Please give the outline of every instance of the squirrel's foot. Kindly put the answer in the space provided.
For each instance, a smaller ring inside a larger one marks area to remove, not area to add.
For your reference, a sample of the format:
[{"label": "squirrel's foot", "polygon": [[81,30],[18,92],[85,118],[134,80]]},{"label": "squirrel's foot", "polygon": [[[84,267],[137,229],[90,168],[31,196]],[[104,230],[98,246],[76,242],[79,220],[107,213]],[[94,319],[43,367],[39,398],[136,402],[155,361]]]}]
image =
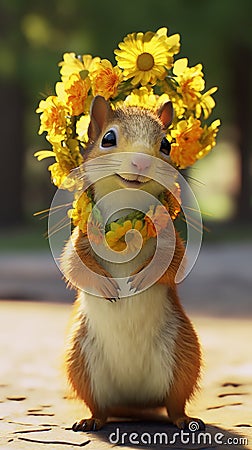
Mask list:
[{"label": "squirrel's foot", "polygon": [[88,419],[83,419],[73,424],[72,429],[72,430],[76,432],[81,431],[85,432],[90,431],[97,431],[101,429],[104,425],[106,423],[106,419],[96,418],[93,417]]},{"label": "squirrel's foot", "polygon": [[192,418],[187,416],[183,416],[173,421],[176,426],[180,429],[189,431],[194,432],[201,431],[205,430],[205,426],[204,422],[200,419],[196,418]]}]

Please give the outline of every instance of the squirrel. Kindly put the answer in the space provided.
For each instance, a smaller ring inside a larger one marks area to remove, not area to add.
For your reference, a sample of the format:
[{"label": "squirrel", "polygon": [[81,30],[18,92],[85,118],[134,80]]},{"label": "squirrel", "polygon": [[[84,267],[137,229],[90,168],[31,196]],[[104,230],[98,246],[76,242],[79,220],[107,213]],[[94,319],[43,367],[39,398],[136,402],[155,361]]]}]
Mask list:
[{"label": "squirrel", "polygon": [[[153,257],[155,247],[151,239],[145,244],[137,256],[131,262],[116,264],[95,256],[87,236],[76,226],[62,254],[61,266],[64,275],[70,284],[84,286],[78,292],[74,305],[65,362],[68,379],[77,396],[89,407],[92,416],[76,422],[71,429],[75,431],[88,431],[101,429],[109,417],[126,417],[128,410],[142,411],[146,409],[165,407],[170,421],[180,429],[190,429],[190,421],[198,422],[198,429],[204,429],[204,424],[201,419],[189,417],[185,411],[186,403],[197,390],[201,366],[201,351],[197,335],[180,302],[177,292],[175,277],[184,254],[184,243],[178,233],[175,234],[175,250],[169,267],[155,283],[142,292],[139,288],[141,281],[141,271]],[[149,177],[152,161],[149,155],[166,161],[169,153],[169,144],[164,135],[173,119],[173,110],[171,102],[167,102],[156,112],[139,107],[127,106],[114,110],[102,96],[96,96],[93,100],[90,111],[90,122],[88,130],[89,142],[86,153],[86,160],[90,162],[105,152],[112,155],[127,152],[129,166],[136,169],[136,174],[116,166],[113,174],[96,181],[92,186],[95,202],[111,191],[128,188],[145,191],[157,197],[164,188]],[[115,278],[126,275],[137,274],[134,283],[135,293],[111,303],[105,299],[119,299],[120,291]],[[103,275],[105,282],[95,286],[97,295],[84,291],[94,284],[93,273]],[[85,267],[91,269],[86,274]],[[82,260],[86,266],[79,265]]]}]

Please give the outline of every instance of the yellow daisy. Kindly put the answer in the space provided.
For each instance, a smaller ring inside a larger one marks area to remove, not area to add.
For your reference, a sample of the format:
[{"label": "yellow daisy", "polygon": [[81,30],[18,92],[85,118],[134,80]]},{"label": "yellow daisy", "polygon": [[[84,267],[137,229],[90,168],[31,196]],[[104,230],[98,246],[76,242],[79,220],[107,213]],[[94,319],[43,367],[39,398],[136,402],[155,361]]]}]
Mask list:
[{"label": "yellow daisy", "polygon": [[166,94],[162,94],[161,96],[154,94],[153,89],[149,86],[143,86],[138,89],[134,89],[126,98],[124,101],[125,106],[136,106],[148,109],[158,109],[158,107],[162,105],[166,102],[169,101],[169,96]]},{"label": "yellow daisy", "polygon": [[59,64],[62,81],[65,82],[73,73],[77,73],[77,74],[83,71],[91,72],[93,68],[94,64],[95,64],[100,61],[100,58],[98,57],[93,58],[92,56],[88,54],[77,57],[75,53],[71,52],[72,53],[65,53],[63,56],[63,60]]},{"label": "yellow daisy", "polygon": [[141,33],[143,32],[129,34],[124,38],[123,42],[119,43],[119,49],[115,50],[116,59],[119,67],[123,68],[123,75],[126,80],[132,78],[131,82],[135,85],[139,83],[144,86],[148,83],[154,84],[158,79],[161,80],[165,78],[168,69],[172,67],[173,61],[173,55],[179,51],[179,35],[175,35],[170,37],[166,36],[167,28],[162,28],[155,33],[151,32]]}]

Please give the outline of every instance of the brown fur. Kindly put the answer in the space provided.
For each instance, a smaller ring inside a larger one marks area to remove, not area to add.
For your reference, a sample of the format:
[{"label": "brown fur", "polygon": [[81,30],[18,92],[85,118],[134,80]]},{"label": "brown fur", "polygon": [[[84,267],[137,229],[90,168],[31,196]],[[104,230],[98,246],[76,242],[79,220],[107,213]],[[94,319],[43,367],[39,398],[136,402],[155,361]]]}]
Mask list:
[{"label": "brown fur", "polygon": [[[168,414],[172,422],[180,428],[186,427],[191,419],[185,412],[185,405],[197,388],[200,371],[201,359],[200,348],[196,334],[179,301],[176,288],[175,277],[184,254],[184,243],[176,232],[176,245],[174,255],[169,267],[157,282],[167,285],[168,299],[172,299],[174,311],[179,322],[179,326],[177,338],[175,345],[175,356],[174,381],[163,401],[148,406],[155,407],[166,406]],[[105,101],[99,97],[93,106],[89,131],[90,142],[94,142],[90,147],[87,156],[87,160],[100,156],[99,146],[94,143],[111,121],[120,125],[123,134],[129,141],[137,138],[149,144],[154,148],[156,144],[163,137],[163,128],[165,128],[163,113],[166,121],[169,116],[170,110],[162,110],[158,116],[151,112],[137,108],[126,108],[113,112]],[[84,419],[73,426],[74,431],[98,429],[103,426],[109,414],[113,414],[113,410],[104,410],[101,405],[97,405],[94,400],[91,389],[91,385],[82,345],[87,332],[86,319],[80,311],[79,299],[77,300],[74,310],[72,324],[71,340],[66,359],[66,365],[69,380],[78,397],[82,399],[90,409],[92,414],[92,419]],[[75,230],[74,235],[74,246],[80,259],[92,271],[109,279],[110,275],[94,257],[87,238],[81,231]],[[66,247],[62,263],[65,275],[73,275],[74,270],[78,271],[71,258],[71,248]],[[111,297],[117,297],[117,284],[112,280],[108,280],[106,293]],[[136,288],[141,280],[141,270],[148,265],[152,258],[150,258],[133,273],[140,275],[134,279],[132,286]],[[83,281],[86,288],[92,287],[93,283],[92,274],[85,272],[85,266],[83,266]],[[97,290],[104,298],[108,297],[97,285]],[[116,414],[125,412],[125,408],[119,408]],[[144,405],[136,405],[136,408],[140,408]],[[202,425],[200,419],[193,419],[197,421]],[[152,132],[148,133],[150,125]]]}]

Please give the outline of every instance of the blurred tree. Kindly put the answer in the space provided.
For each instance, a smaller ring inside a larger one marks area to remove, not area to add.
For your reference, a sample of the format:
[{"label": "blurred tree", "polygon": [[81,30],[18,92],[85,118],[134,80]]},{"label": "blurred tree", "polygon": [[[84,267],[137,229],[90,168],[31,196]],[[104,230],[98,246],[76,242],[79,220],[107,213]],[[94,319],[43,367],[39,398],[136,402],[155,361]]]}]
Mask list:
[{"label": "blurred tree", "polygon": [[252,71],[252,49],[242,45],[237,45],[237,63],[234,68],[234,103],[236,118],[236,122],[238,130],[238,146],[240,154],[241,174],[241,183],[240,190],[237,201],[237,219],[244,221],[252,221],[252,162],[251,157],[252,135],[251,127],[252,109],[252,97],[251,93]]},{"label": "blurred tree", "polygon": [[[248,69],[252,48],[250,19],[252,8],[252,0],[242,0],[238,5],[236,0],[207,0],[203,2],[199,0],[167,0],[164,4],[163,0],[145,0],[120,2],[112,0],[108,3],[101,0],[94,2],[86,0],[53,0],[49,2],[40,0],[2,0],[0,8],[0,88],[2,103],[0,129],[2,140],[2,165],[5,169],[0,180],[0,187],[3,198],[2,205],[1,223],[10,224],[22,219],[24,148],[31,147],[38,149],[48,146],[45,139],[36,135],[39,122],[34,113],[42,91],[45,96],[52,91],[55,83],[59,78],[57,64],[64,52],[89,53],[113,59],[112,50],[127,33],[139,30],[145,31],[149,29],[155,30],[162,26],[168,26],[171,33],[180,32],[182,39],[181,57],[188,56],[191,65],[203,61],[208,87],[218,84],[217,105],[214,116],[222,119],[223,124],[235,123],[239,130],[242,182],[237,211],[238,218],[246,218],[251,210],[251,186],[250,182],[251,158],[251,134],[249,129],[251,118],[251,97],[248,101],[248,91],[251,84],[251,73]],[[32,190],[31,182],[27,179],[28,190]],[[23,125],[25,121],[25,137]]]},{"label": "blurred tree", "polygon": [[0,179],[1,205],[1,214],[0,225],[11,224],[21,221],[23,210],[22,181],[23,172],[25,147],[24,142],[24,102],[22,85],[20,81],[19,72],[19,63],[21,63],[22,47],[22,38],[17,31],[20,17],[20,12],[18,9],[10,14],[10,10],[2,3],[0,11],[0,33],[1,37],[0,54],[1,61],[0,78],[0,93],[2,105],[1,110],[0,128],[1,142],[1,165],[2,171]]}]

